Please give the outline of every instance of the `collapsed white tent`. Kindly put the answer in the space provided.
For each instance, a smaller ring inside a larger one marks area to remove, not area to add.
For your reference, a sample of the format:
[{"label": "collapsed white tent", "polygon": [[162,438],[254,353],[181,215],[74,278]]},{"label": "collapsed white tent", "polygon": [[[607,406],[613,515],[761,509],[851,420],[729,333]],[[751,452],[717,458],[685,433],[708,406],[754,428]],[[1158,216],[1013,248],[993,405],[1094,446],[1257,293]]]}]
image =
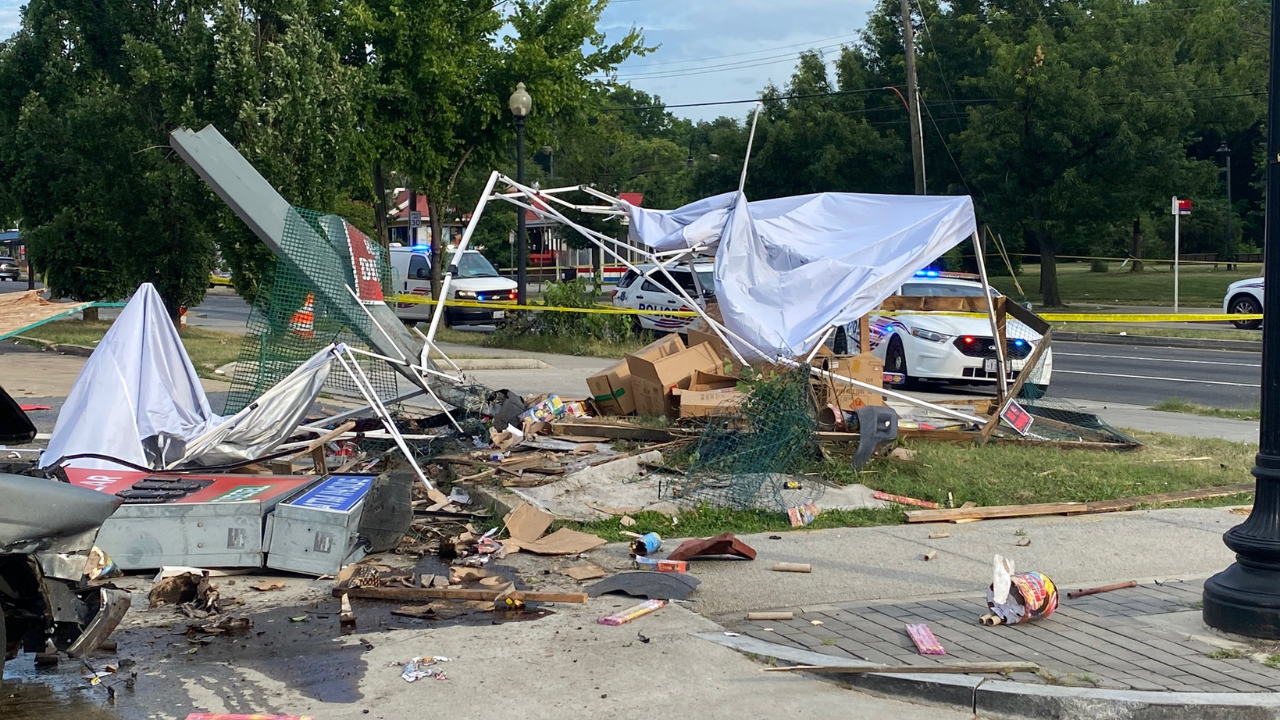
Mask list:
[{"label": "collapsed white tent", "polygon": [[130,465],[157,468],[213,464],[261,457],[288,437],[313,403],[328,373],[333,347],[327,347],[243,412],[226,419],[213,413],[199,379],[159,295],[151,284],[142,284],[87,361],[62,408],[48,446],[41,458],[41,467],[49,467],[71,456],[89,454],[120,460],[116,463],[101,457],[67,459],[67,466],[98,469],[120,469]]},{"label": "collapsed white tent", "polygon": [[622,203],[630,221],[629,237],[659,253],[686,250],[715,256],[715,291],[725,324],[741,352],[751,346],[773,357],[804,356],[829,327],[848,324],[875,309],[917,271],[977,232],[975,215],[970,197],[821,193],[747,203],[743,192],[730,192],[667,211],[645,209]]}]

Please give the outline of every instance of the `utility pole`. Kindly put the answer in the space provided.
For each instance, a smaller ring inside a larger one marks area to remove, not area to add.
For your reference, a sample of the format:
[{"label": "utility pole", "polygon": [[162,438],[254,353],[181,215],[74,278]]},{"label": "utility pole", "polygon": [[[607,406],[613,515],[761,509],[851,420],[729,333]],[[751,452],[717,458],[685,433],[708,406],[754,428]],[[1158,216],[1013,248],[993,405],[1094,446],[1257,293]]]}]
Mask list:
[{"label": "utility pole", "polygon": [[916,69],[916,63],[913,25],[911,19],[910,0],[900,0],[902,19],[908,94],[908,109],[910,125],[910,135],[915,183],[915,194],[920,195],[926,194],[925,185],[925,168],[923,146],[923,137],[919,104],[919,93]]}]

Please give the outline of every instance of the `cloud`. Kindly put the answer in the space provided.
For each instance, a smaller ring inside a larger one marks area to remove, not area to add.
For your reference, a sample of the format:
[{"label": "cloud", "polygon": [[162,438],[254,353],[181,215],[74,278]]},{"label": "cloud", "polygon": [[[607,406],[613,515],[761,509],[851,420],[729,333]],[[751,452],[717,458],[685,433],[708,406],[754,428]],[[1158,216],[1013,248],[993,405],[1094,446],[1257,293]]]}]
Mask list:
[{"label": "cloud", "polygon": [[[626,61],[619,69],[618,79],[646,92],[659,95],[668,105],[751,98],[769,82],[782,86],[789,78],[801,51],[820,47],[833,59],[841,44],[855,41],[874,5],[874,0],[833,3],[828,0],[717,0],[613,0],[602,17],[602,28],[611,37],[620,35],[634,25],[642,29],[648,46],[659,45],[658,51]],[[740,116],[746,113],[739,105],[673,109],[673,113],[695,119],[709,119],[722,115]]]}]

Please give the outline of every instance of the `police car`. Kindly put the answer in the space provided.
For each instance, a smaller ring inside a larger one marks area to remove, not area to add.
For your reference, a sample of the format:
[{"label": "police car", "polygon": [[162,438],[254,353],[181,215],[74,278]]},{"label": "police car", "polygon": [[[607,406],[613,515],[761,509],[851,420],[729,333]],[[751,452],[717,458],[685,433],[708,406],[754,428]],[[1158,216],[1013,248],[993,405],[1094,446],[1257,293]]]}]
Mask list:
[{"label": "police car", "polygon": [[[884,372],[901,374],[904,386],[916,386],[920,380],[972,384],[993,384],[997,382],[996,347],[989,318],[903,311],[888,315],[874,315],[870,318],[872,354],[884,360]],[[999,292],[961,274],[922,271],[899,289],[898,295],[913,297],[983,297],[985,291],[998,298]],[[1026,359],[1041,339],[1041,335],[1019,321],[1009,318],[1006,322],[1006,355],[1009,365],[1007,378],[1012,382],[1024,368]],[[1024,385],[1031,394],[1043,395],[1050,382],[1052,370],[1052,348],[1043,352],[1042,359]],[[856,323],[847,328],[851,339],[857,336]]]},{"label": "police car", "polygon": [[[629,270],[620,278],[612,296],[612,304],[618,308],[675,312],[693,310],[677,291],[669,278],[660,271],[649,272],[656,268],[655,263],[635,266],[640,272]],[[705,308],[707,300],[714,298],[713,263],[696,263],[691,267],[687,265],[667,267],[668,272],[685,294],[698,302],[700,307]],[[696,317],[652,314],[635,315],[634,323],[637,329],[666,333],[684,333]]]}]

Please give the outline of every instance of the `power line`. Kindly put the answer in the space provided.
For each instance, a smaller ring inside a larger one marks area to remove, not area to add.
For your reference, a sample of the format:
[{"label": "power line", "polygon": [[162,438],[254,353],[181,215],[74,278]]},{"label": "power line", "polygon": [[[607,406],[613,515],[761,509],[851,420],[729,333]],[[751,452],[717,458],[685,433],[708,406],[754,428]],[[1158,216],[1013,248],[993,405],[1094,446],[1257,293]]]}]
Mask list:
[{"label": "power line", "polygon": [[748,99],[677,104],[662,104],[632,107],[602,108],[602,112],[624,112],[657,109],[684,108],[740,104],[823,97],[827,97],[877,92],[887,88],[876,87],[834,91],[819,93],[812,93],[764,98],[754,98]]},{"label": "power line", "polygon": [[857,37],[860,33],[856,32],[824,38],[812,41],[779,46],[747,52],[697,58],[685,60],[676,60],[641,64],[630,66],[630,69],[641,69],[650,67],[701,62],[752,55],[800,47],[809,47],[817,43],[824,43],[831,41]]},{"label": "power line", "polygon": [[769,57],[752,59],[683,70],[678,69],[658,71],[650,73],[640,73],[619,75],[619,79],[658,79],[674,77],[682,77],[758,67],[795,60],[799,55],[805,52],[814,52],[842,47],[844,43],[836,43],[831,45],[809,47],[799,53],[791,52]]}]

